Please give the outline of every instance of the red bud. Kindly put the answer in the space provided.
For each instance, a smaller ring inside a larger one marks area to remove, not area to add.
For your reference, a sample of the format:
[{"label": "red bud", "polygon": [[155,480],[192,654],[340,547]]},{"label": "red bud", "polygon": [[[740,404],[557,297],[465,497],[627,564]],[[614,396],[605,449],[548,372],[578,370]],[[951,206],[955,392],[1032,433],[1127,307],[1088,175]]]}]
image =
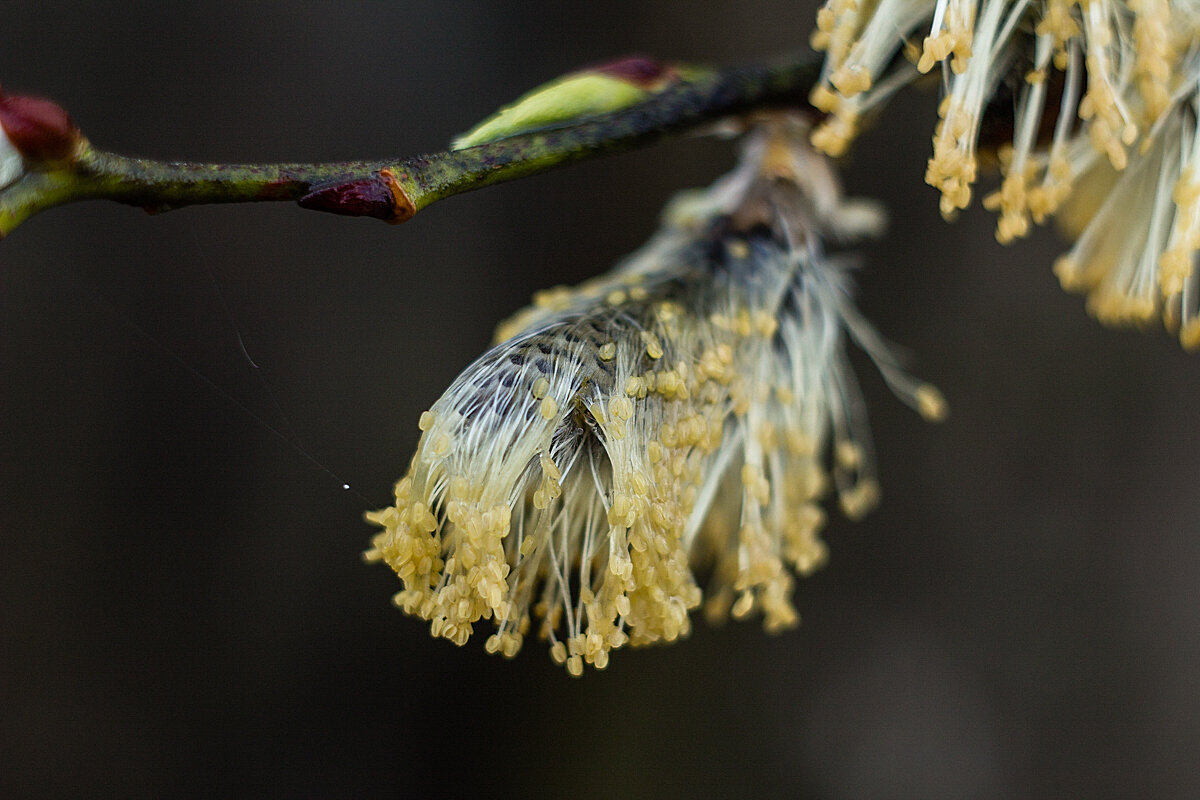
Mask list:
[{"label": "red bud", "polygon": [[41,98],[17,95],[4,95],[0,92],[0,126],[14,146],[26,160],[34,162],[45,162],[66,160],[74,156],[82,137],[79,131],[63,108],[52,101]]},{"label": "red bud", "polygon": [[393,224],[404,222],[413,216],[417,210],[391,170],[383,169],[373,176],[346,182],[338,182],[314,187],[297,201],[300,207],[349,216],[364,216],[377,218]]}]

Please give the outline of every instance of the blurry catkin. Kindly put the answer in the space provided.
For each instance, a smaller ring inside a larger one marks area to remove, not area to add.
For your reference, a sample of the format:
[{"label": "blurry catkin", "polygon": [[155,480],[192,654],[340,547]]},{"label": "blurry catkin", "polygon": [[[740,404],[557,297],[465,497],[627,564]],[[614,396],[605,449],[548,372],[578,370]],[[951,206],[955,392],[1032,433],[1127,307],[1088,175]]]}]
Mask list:
[{"label": "blurry catkin", "polygon": [[761,616],[767,631],[783,630],[799,621],[791,600],[794,576],[810,573],[825,561],[823,498],[833,492],[850,518],[866,513],[879,496],[859,394],[844,353],[848,335],[866,350],[901,397],[931,419],[945,414],[941,394],[905,375],[852,304],[845,268],[823,254],[824,235],[843,239],[869,233],[881,223],[873,207],[845,202],[826,160],[809,149],[807,129],[796,120],[779,117],[748,134],[738,168],[707,189],[675,198],[656,237],[615,269],[578,287],[550,289],[498,329],[498,344],[467,368],[419,422],[423,433],[407,474],[396,486],[394,506],[367,515],[381,529],[366,556],[391,565],[405,585],[394,600],[405,612],[429,621],[432,634],[463,644],[482,620],[493,629],[485,648],[512,657],[531,633],[548,641],[552,658],[578,676],[586,663],[604,669],[614,648],[674,640],[690,633],[690,613],[703,604],[711,618]]},{"label": "blurry catkin", "polygon": [[1200,96],[1200,4],[1187,0],[825,0],[811,43],[826,54],[822,78],[809,100],[828,115],[813,133],[813,145],[834,156],[846,151],[864,119],[917,73],[940,72],[944,86],[925,180],[941,192],[941,210],[948,219],[970,204],[980,170],[981,132],[989,115],[1006,116],[993,130],[1011,129],[1011,141],[999,146],[1002,182],[998,190],[984,198],[984,206],[1000,213],[995,236],[1004,244],[1029,234],[1031,226],[1055,217],[1076,242],[1053,267],[1064,288],[1088,294],[1088,309],[1106,324],[1143,325],[1160,315],[1188,349],[1200,348]]}]

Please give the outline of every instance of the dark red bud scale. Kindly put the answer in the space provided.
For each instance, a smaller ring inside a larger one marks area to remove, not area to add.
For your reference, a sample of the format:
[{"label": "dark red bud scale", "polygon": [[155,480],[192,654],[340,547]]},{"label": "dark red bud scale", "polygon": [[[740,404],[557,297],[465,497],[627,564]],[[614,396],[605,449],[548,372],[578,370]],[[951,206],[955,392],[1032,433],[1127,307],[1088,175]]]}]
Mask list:
[{"label": "dark red bud scale", "polygon": [[6,95],[0,90],[0,126],[13,145],[27,161],[39,163],[69,160],[75,156],[82,138],[80,132],[64,109],[55,102],[42,98],[18,95]]},{"label": "dark red bud scale", "polygon": [[376,175],[366,178],[334,183],[313,187],[310,192],[297,201],[301,207],[349,216],[365,216],[377,218],[392,223],[404,222],[415,214],[416,209],[390,169],[382,169]]}]

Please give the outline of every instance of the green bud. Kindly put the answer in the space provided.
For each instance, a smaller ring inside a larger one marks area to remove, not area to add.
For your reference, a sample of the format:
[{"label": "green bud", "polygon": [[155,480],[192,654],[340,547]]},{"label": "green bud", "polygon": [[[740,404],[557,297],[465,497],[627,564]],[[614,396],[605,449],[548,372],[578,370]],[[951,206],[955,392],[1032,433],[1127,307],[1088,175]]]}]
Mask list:
[{"label": "green bud", "polygon": [[636,105],[655,93],[676,83],[694,72],[659,63],[642,57],[628,57],[568,74],[532,90],[478,124],[470,131],[454,140],[452,150],[462,149],[545,128],[551,128],[590,116],[614,112]]}]

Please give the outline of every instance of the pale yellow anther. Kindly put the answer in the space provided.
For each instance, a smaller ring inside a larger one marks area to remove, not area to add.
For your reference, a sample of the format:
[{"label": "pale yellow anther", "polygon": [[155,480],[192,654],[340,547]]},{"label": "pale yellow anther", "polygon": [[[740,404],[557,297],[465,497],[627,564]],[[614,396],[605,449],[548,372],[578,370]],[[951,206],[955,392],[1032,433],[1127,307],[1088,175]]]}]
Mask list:
[{"label": "pale yellow anther", "polygon": [[839,92],[844,97],[850,97],[868,91],[872,84],[872,77],[869,71],[859,64],[845,64],[831,75],[830,82]]},{"label": "pale yellow anther", "polygon": [[916,389],[915,396],[919,412],[924,419],[931,421],[942,421],[946,418],[948,411],[948,406],[941,392],[931,384],[922,384]]},{"label": "pale yellow anther", "polygon": [[629,495],[618,493],[615,494],[607,515],[608,524],[615,527],[630,527],[636,518],[637,507],[633,499]]},{"label": "pale yellow anther", "polygon": [[733,330],[739,337],[749,337],[753,329],[750,312],[745,309],[739,309],[733,320]]},{"label": "pale yellow anther", "polygon": [[778,329],[778,321],[774,314],[766,311],[756,311],[753,316],[752,323],[756,332],[761,336],[765,338],[773,337]]},{"label": "pale yellow anther", "polygon": [[819,49],[824,49],[824,44],[828,43],[828,34],[834,30],[836,18],[834,11],[830,7],[825,7],[818,10],[816,18],[817,30],[827,35],[822,39],[823,45]]},{"label": "pale yellow anther", "polygon": [[663,355],[664,351],[658,338],[655,334],[649,331],[641,331],[640,335],[645,345],[647,355],[652,359],[660,359]]},{"label": "pale yellow anther", "polygon": [[731,615],[736,619],[744,619],[750,614],[754,607],[754,599],[752,594],[747,592],[740,595],[733,605],[731,611]]},{"label": "pale yellow anther", "polygon": [[671,301],[664,301],[656,304],[654,312],[657,320],[665,325],[676,321],[684,313],[683,309],[678,303]]},{"label": "pale yellow anther", "polygon": [[837,94],[824,85],[818,85],[810,94],[809,101],[816,109],[828,113],[834,112],[840,104],[840,100]]},{"label": "pale yellow anther", "polygon": [[518,634],[507,634],[503,644],[503,653],[504,657],[511,659],[517,655],[522,645],[522,636],[519,632]]},{"label": "pale yellow anther", "polygon": [[1195,351],[1200,349],[1200,319],[1193,319],[1181,326],[1179,335],[1182,346],[1189,351]]},{"label": "pale yellow anther", "polygon": [[844,155],[848,148],[850,143],[858,133],[858,115],[856,109],[840,106],[814,130],[811,136],[811,143],[817,150],[835,158]]},{"label": "pale yellow anther", "polygon": [[562,478],[561,470],[555,462],[548,456],[543,454],[539,458],[539,466],[545,476],[556,481]]},{"label": "pale yellow anther", "polygon": [[852,470],[858,469],[862,465],[863,457],[863,452],[861,447],[857,443],[847,440],[843,440],[838,442],[835,448],[835,458],[838,465],[845,469]]},{"label": "pale yellow anther", "polygon": [[1194,270],[1194,263],[1193,248],[1185,246],[1169,249],[1159,257],[1159,285],[1163,296],[1168,297],[1181,293],[1184,287],[1185,282],[1191,275]]},{"label": "pale yellow anther", "polygon": [[535,306],[545,308],[561,308],[566,306],[570,301],[572,293],[568,286],[557,286],[548,289],[536,292],[532,297],[532,301]]},{"label": "pale yellow anther", "polygon": [[614,396],[609,403],[609,411],[612,417],[622,421],[630,419],[633,414],[633,405],[630,399],[624,396]]},{"label": "pale yellow anther", "polygon": [[880,493],[879,485],[873,480],[867,479],[860,481],[853,489],[840,493],[839,501],[844,514],[852,520],[858,520],[878,504]]},{"label": "pale yellow anther", "polygon": [[[1051,36],[1055,42],[1056,60],[1056,67],[1061,70],[1066,69],[1066,43],[1071,39],[1081,35],[1081,31],[1072,14],[1071,8],[1075,5],[1073,0],[1046,0],[1042,13],[1042,17],[1035,30],[1038,35]],[[1064,56],[1059,60],[1057,56]]]}]

